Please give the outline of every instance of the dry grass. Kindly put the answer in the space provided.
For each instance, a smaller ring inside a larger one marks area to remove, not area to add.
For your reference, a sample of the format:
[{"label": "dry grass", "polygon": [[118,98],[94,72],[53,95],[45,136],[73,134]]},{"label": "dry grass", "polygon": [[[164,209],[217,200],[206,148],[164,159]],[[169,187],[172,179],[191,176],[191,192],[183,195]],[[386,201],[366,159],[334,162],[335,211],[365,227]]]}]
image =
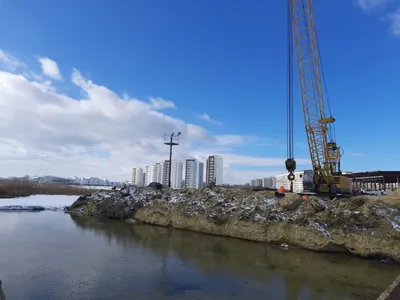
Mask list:
[{"label": "dry grass", "polygon": [[35,183],[31,182],[22,181],[20,182],[0,182],[0,198],[8,198],[21,197],[40,194],[45,195],[82,195],[93,192],[94,190],[87,189],[77,186],[69,186],[65,185],[48,183],[42,184]]}]

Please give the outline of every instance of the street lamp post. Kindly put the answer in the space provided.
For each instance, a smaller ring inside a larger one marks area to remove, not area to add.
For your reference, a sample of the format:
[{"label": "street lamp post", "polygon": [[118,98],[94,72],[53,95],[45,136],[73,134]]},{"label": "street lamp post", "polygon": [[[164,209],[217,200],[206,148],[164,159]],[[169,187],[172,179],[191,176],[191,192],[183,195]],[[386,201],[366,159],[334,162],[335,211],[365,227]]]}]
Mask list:
[{"label": "street lamp post", "polygon": [[169,134],[164,134],[164,144],[170,146],[169,161],[169,167],[168,182],[168,186],[171,187],[171,183],[172,167],[172,150],[173,146],[175,146],[179,145],[179,137],[181,134],[181,132],[176,133],[178,134],[173,133]]}]

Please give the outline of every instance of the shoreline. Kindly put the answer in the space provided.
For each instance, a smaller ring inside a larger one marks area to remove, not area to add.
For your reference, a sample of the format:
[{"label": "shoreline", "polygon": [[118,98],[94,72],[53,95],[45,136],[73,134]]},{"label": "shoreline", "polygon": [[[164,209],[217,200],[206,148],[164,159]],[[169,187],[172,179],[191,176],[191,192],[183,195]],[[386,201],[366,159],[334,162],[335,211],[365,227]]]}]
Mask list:
[{"label": "shoreline", "polygon": [[149,188],[136,188],[130,187],[123,191],[101,191],[79,198],[67,211],[72,214],[102,218],[119,219],[125,222],[134,223],[138,221],[149,224],[245,240],[275,244],[283,244],[309,250],[323,252],[349,253],[366,258],[380,259],[390,262],[400,263],[400,248],[397,243],[400,239],[399,207],[379,201],[370,201],[365,197],[356,197],[346,200],[341,199],[326,201],[322,199],[301,200],[299,196],[294,194],[286,196],[282,199],[276,199],[269,191],[244,191],[219,188],[214,190],[206,189],[196,191],[190,190],[156,190]]},{"label": "shoreline", "polygon": [[[84,215],[72,211],[64,210],[64,212],[76,217],[86,217],[106,220],[106,219],[119,221],[119,222],[133,225],[137,223],[139,224],[155,226],[155,227],[170,228],[187,232],[193,232],[201,234],[229,238],[231,238],[248,242],[253,242],[261,244],[267,244],[285,248],[293,248],[320,253],[344,255],[349,255],[363,259],[373,261],[378,261],[385,264],[400,266],[400,260],[389,256],[376,255],[372,254],[368,255],[363,255],[350,251],[345,248],[334,244],[317,248],[309,247],[302,245],[296,244],[291,241],[283,240],[285,239],[271,240],[267,241],[240,235],[230,235],[224,234],[214,231],[203,231],[181,226],[174,226],[170,224],[165,224],[163,221],[157,222],[147,220],[140,217],[134,217],[126,219],[110,218],[106,218],[89,215]],[[230,227],[234,230],[242,227]]]}]

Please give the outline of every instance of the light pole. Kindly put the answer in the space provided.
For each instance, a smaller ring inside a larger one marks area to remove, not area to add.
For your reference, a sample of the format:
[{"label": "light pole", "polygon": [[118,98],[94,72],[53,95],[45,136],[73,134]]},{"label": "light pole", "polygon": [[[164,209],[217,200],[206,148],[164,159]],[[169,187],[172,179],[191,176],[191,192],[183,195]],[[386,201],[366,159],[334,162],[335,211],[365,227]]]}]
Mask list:
[{"label": "light pole", "polygon": [[164,134],[164,144],[170,146],[169,161],[169,169],[168,182],[168,186],[171,187],[171,183],[172,165],[172,150],[173,146],[175,146],[179,145],[179,137],[181,134],[181,132],[176,133],[178,134],[173,133],[169,134]]}]

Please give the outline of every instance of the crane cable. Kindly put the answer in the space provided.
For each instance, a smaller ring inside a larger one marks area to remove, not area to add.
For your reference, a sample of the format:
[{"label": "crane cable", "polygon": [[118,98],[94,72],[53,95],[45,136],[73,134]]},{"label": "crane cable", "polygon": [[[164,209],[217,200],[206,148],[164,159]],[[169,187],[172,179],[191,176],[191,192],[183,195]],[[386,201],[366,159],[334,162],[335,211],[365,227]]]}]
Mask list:
[{"label": "crane cable", "polygon": [[288,146],[287,153],[287,158],[294,158],[293,132],[293,45],[292,32],[291,19],[290,0],[288,0],[287,19],[287,44],[288,42],[287,49],[287,148]]},{"label": "crane cable", "polygon": [[293,192],[293,182],[295,178],[294,172],[296,168],[296,162],[294,159],[294,141],[293,118],[293,34],[291,14],[291,0],[287,0],[287,159],[285,163],[286,168],[289,173],[287,177],[290,182],[290,192]]},{"label": "crane cable", "polygon": [[[321,56],[321,52],[320,49],[318,36],[317,31],[315,23],[314,25],[316,42],[317,46],[319,59],[320,63],[322,76],[324,87],[326,98],[326,102],[330,116],[331,117],[332,117],[332,113],[331,108],[329,95],[327,85],[327,83],[324,70],[323,63]],[[330,123],[328,127],[329,127],[329,131],[327,131],[331,134],[328,136],[331,142],[336,141],[335,123]]]}]

